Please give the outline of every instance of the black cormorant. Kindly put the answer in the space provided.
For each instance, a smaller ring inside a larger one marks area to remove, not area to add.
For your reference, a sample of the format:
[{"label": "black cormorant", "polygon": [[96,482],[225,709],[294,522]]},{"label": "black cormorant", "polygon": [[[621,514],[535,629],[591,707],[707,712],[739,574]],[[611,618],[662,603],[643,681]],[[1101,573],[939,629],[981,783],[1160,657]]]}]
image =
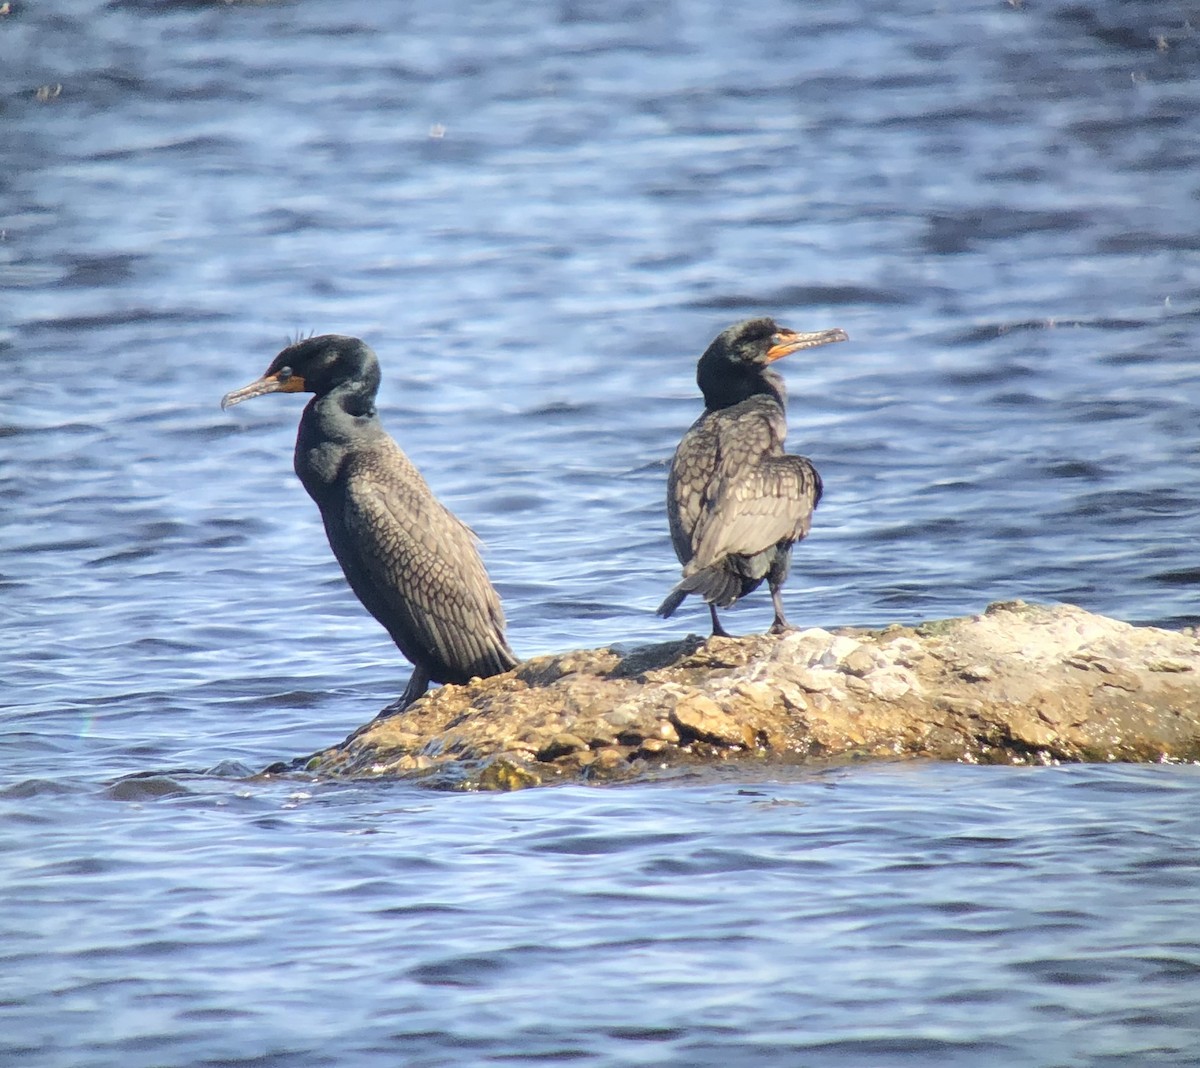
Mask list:
[{"label": "black cormorant", "polygon": [[786,392],[782,378],[768,365],[797,350],[848,339],[840,328],[801,334],[780,326],[768,317],[735,323],[714,339],[697,363],[697,381],[705,399],[705,410],[684,436],[674,455],[667,487],[667,508],[673,547],[683,567],[683,577],[656,611],[668,618],[689,594],[701,596],[709,605],[714,635],[726,635],[715,608],[729,606],[768,580],[775,613],[770,631],[777,634],[788,627],[779,590],[788,574],[793,543],[808,534],[812,514],[823,493],[819,473],[806,457],[784,453]]},{"label": "black cormorant", "polygon": [[508,671],[518,662],[506,640],[503,610],[477,549],[474,533],[436,499],[421,474],[381,425],[374,403],[381,375],[374,351],[358,338],[324,334],[297,342],[280,351],[260,379],[223,397],[222,408],[271,392],[313,392],[301,416],[294,455],[294,471],[320,510],[331,547],[351,588],[368,611],[385,627],[414,670],[402,697],[386,711],[397,711],[423,695],[430,682],[459,683]]}]

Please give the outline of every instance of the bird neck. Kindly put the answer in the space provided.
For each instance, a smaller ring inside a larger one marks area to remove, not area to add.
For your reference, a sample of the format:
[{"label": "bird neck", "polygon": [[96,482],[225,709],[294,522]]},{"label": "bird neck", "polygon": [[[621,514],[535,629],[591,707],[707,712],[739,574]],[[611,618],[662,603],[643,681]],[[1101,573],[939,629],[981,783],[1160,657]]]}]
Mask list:
[{"label": "bird neck", "polygon": [[739,368],[735,371],[718,375],[699,375],[699,385],[704,396],[706,409],[712,411],[732,407],[754,397],[764,396],[775,400],[782,408],[786,408],[786,389],[782,377],[772,370],[760,368],[743,370]]},{"label": "bird neck", "polygon": [[374,387],[356,379],[339,384],[327,393],[314,397],[305,408],[304,419],[313,423],[325,440],[346,441],[359,436],[373,424],[378,424]]},{"label": "bird neck", "polygon": [[328,393],[313,397],[306,406],[300,421],[294,457],[294,468],[310,495],[319,502],[340,477],[347,458],[356,447],[368,444],[384,433],[378,418],[374,402],[374,389],[363,388],[363,383],[349,382],[336,387]]}]

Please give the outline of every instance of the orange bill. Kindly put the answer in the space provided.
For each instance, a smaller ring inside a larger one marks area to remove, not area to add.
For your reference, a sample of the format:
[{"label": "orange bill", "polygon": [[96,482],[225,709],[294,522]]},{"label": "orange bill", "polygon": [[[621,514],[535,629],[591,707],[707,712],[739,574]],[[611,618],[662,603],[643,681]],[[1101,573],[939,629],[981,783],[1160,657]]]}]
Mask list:
[{"label": "orange bill", "polygon": [[305,391],[305,382],[302,376],[291,373],[284,375],[277,373],[266,375],[239,389],[226,394],[220,402],[223,410],[242,401],[270,393],[279,392],[293,393]]},{"label": "orange bill", "polygon": [[844,330],[837,328],[805,333],[796,332],[782,327],[772,338],[772,344],[766,355],[767,363],[772,362],[801,349],[811,348],[830,343],[849,340]]}]

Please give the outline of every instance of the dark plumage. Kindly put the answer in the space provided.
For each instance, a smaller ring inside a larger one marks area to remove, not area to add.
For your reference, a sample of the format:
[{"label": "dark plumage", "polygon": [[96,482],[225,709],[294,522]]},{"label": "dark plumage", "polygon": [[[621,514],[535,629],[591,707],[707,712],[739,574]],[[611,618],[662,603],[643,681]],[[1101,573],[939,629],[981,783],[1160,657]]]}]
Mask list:
[{"label": "dark plumage", "polygon": [[705,399],[705,410],[682,439],[674,455],[667,487],[667,509],[673,545],[684,575],[658,609],[658,614],[668,618],[689,594],[701,596],[709,605],[714,635],[725,635],[715,608],[729,606],[768,580],[775,614],[771,632],[780,632],[788,626],[779,592],[788,574],[793,544],[808,534],[812,514],[823,493],[820,476],[808,458],[784,453],[786,392],[782,378],[768,365],[793,351],[848,339],[840,328],[801,334],[782,327],[767,317],[734,324],[714,339],[697,364],[697,381]]},{"label": "dark plumage", "polygon": [[222,408],[271,392],[313,392],[301,416],[294,456],[294,470],[321,512],[329,543],[354,593],[415,667],[405,692],[389,712],[405,707],[424,693],[430,682],[464,683],[474,676],[486,677],[506,671],[518,662],[506,641],[503,611],[479,554],[473,532],[438,501],[417,469],[382,427],[374,403],[381,375],[374,351],[356,337],[325,335],[302,340],[280,351],[260,379],[223,397]]}]

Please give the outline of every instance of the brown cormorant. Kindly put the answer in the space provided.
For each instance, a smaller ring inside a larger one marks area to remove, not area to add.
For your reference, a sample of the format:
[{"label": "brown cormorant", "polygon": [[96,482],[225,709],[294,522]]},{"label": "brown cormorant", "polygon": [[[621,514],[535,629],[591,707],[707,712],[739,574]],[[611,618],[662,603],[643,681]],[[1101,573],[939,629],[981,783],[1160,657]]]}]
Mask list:
[{"label": "brown cormorant", "polygon": [[261,378],[221,399],[222,408],[268,393],[314,393],[301,415],[294,456],[294,470],[321,512],[330,546],[356,596],[385,629],[415,669],[401,698],[386,711],[397,711],[423,695],[430,682],[459,683],[504,672],[518,663],[506,640],[503,610],[477,549],[474,533],[437,500],[420,473],[382,426],[374,404],[381,374],[374,351],[358,338],[324,334],[296,342],[279,352]]},{"label": "brown cormorant", "polygon": [[775,613],[770,631],[777,634],[788,627],[779,590],[788,574],[793,544],[808,534],[812,513],[823,494],[820,476],[807,457],[784,453],[786,392],[783,380],[769,364],[797,350],[848,339],[840,328],[801,334],[780,326],[768,317],[736,323],[716,337],[698,361],[697,378],[706,409],[684,436],[674,455],[667,486],[667,508],[673,547],[683,567],[683,577],[656,611],[668,618],[689,594],[701,596],[709,605],[714,635],[726,635],[715,608],[729,606],[768,580]]}]

